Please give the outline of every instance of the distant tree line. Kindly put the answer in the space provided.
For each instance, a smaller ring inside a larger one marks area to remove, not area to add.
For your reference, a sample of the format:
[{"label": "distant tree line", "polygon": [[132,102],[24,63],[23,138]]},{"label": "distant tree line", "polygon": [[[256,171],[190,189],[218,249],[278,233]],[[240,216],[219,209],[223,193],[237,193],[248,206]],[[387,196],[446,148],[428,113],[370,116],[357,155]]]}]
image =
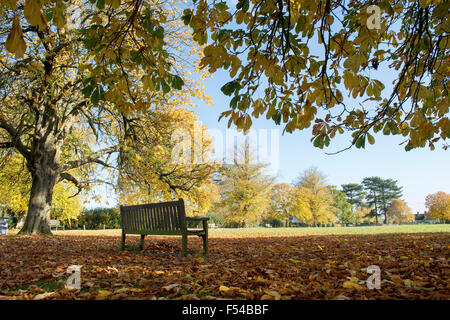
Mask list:
[{"label": "distant tree line", "polygon": [[87,229],[116,229],[120,228],[120,214],[118,208],[96,208],[83,211],[78,220],[78,227],[81,228],[85,227]]},{"label": "distant tree line", "polygon": [[[365,178],[359,183],[344,184],[339,187],[327,184],[326,176],[315,167],[303,171],[292,183],[276,183],[274,178],[266,174],[267,165],[257,162],[247,143],[235,149],[235,158],[232,163],[217,168],[206,190],[187,191],[179,196],[185,198],[188,215],[207,214],[210,218],[210,222],[220,227],[245,227],[270,225],[274,227],[289,226],[314,226],[392,224],[411,223],[416,217],[402,199],[404,189],[394,180],[374,176]],[[83,209],[79,201],[67,196],[67,191],[57,186],[51,213],[51,219],[58,219],[66,228],[107,229],[120,228],[120,216],[118,208],[105,208]],[[440,222],[450,221],[450,195],[444,192],[437,192],[426,197],[427,218]],[[10,226],[16,226],[24,216],[24,210],[27,199],[26,195],[15,198],[6,196],[8,187],[0,201],[2,205],[1,215],[10,217]],[[165,201],[165,197],[147,198],[147,202]],[[129,198],[125,203],[137,203],[137,198],[128,193]],[[0,180],[6,182],[13,178],[13,174],[3,175]],[[195,191],[195,195],[184,196]],[[145,192],[137,187],[138,193]]]},{"label": "distant tree line", "polygon": [[[226,167],[216,178],[219,192],[218,200],[214,202],[208,214],[212,222],[218,226],[230,227],[263,226],[269,224],[274,227],[294,225],[306,226],[401,224],[415,222],[415,216],[405,202],[401,199],[403,195],[403,188],[393,179],[386,179],[375,176],[365,178],[359,183],[342,184],[341,188],[327,184],[326,176],[316,168],[308,168],[291,183],[274,183],[274,178],[270,177],[265,174],[266,165],[253,161],[251,151],[245,145],[238,150],[235,161]],[[427,197],[427,216],[439,221],[449,220],[449,195],[442,192]]]}]

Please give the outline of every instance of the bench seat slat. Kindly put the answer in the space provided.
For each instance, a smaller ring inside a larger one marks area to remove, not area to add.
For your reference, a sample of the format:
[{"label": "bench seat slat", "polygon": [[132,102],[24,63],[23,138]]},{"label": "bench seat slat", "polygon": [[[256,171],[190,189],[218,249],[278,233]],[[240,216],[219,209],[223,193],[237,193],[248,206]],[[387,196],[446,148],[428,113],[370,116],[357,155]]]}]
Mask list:
[{"label": "bench seat slat", "polygon": [[175,206],[171,206],[171,216],[172,226],[173,230],[178,230],[177,222],[176,218],[176,214],[177,214],[176,208]]},{"label": "bench seat slat", "polygon": [[149,213],[150,227],[149,229],[152,230],[155,228],[153,213],[153,208],[149,207],[147,209]]},{"label": "bench seat slat", "polygon": [[155,207],[157,208],[157,218],[158,222],[157,229],[159,230],[163,230],[162,223],[161,215],[162,207],[160,206]]},{"label": "bench seat slat", "polygon": [[172,212],[174,228],[176,230],[180,230],[178,218],[178,211],[176,206],[173,206],[173,212]]},{"label": "bench seat slat", "polygon": [[166,230],[170,231],[171,230],[172,230],[171,226],[170,215],[170,206],[166,206],[168,207],[164,207],[164,211]]},{"label": "bench seat slat", "polygon": [[146,216],[147,225],[147,229],[151,229],[151,221],[149,213],[149,210],[150,212],[149,208],[145,208]]}]

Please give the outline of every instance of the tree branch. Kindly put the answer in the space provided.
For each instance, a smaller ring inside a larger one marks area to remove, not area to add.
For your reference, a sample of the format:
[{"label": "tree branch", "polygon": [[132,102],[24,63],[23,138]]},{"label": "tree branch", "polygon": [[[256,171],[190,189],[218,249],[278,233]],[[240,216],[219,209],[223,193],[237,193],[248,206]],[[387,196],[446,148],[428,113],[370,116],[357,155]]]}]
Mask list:
[{"label": "tree branch", "polygon": [[114,145],[116,146],[109,147],[98,151],[90,155],[83,159],[72,161],[70,161],[61,167],[63,172],[72,169],[80,167],[89,163],[97,163],[107,167],[111,167],[109,165],[100,159],[102,157],[109,154],[120,151],[119,150],[119,145]]},{"label": "tree branch", "polygon": [[60,174],[60,177],[58,182],[60,182],[64,180],[71,182],[76,186],[78,190],[77,193],[69,197],[71,198],[76,196],[81,193],[81,191],[89,184],[86,182],[82,182],[78,181],[75,177],[70,174],[66,172],[64,172]]},{"label": "tree branch", "polygon": [[1,117],[0,118],[0,128],[5,129],[3,130],[7,131],[11,138],[11,142],[10,143],[28,160],[30,160],[31,154],[28,147],[25,146],[21,140],[19,134],[14,127],[9,124],[6,120]]}]

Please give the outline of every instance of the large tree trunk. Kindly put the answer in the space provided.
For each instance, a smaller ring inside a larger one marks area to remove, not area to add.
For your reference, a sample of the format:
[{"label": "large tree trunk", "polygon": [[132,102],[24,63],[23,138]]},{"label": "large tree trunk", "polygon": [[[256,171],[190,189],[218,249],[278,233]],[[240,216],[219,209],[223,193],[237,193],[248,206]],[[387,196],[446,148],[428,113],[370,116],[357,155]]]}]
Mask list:
[{"label": "large tree trunk", "polygon": [[58,175],[56,160],[59,153],[56,149],[56,145],[49,148],[42,147],[37,154],[40,155],[31,162],[28,166],[32,176],[32,183],[27,215],[24,225],[18,234],[34,234],[38,233],[51,235],[51,232],[49,224],[50,220],[50,211],[52,203],[53,190],[59,176]]}]

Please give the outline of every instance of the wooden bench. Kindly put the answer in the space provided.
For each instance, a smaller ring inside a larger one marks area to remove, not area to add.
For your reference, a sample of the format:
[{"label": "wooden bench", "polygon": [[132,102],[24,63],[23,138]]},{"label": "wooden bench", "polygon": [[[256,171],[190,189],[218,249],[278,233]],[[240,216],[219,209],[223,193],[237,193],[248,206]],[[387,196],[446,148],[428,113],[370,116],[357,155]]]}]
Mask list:
[{"label": "wooden bench", "polygon": [[49,226],[51,230],[52,227],[56,229],[57,231],[59,226],[60,228],[61,226],[61,224],[59,220],[50,220]]},{"label": "wooden bench", "polygon": [[[145,235],[181,235],[182,239],[181,254],[186,257],[187,252],[187,237],[190,235],[197,235],[203,239],[203,251],[205,255],[208,253],[208,217],[186,217],[183,198],[177,201],[128,206],[120,206],[120,210],[122,231],[122,237],[121,250],[125,250],[125,242],[126,234],[137,234],[141,235],[140,242],[140,249],[143,250]],[[187,229],[187,223],[188,221],[202,222],[202,229]]]}]

